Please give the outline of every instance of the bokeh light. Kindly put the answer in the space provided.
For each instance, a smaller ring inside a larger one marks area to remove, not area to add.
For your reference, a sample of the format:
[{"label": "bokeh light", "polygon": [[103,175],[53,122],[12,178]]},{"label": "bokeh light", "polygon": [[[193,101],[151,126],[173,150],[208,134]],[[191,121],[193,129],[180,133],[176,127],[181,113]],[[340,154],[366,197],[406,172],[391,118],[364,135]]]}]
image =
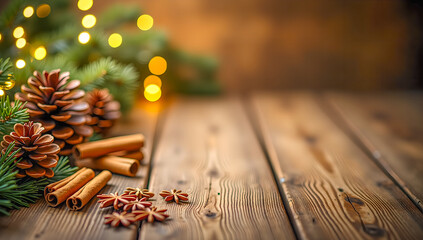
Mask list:
[{"label": "bokeh light", "polygon": [[18,48],[22,48],[25,47],[26,43],[26,40],[24,38],[21,38],[17,39],[16,43],[16,47]]},{"label": "bokeh light", "polygon": [[10,80],[5,82],[4,81],[4,86],[2,86],[2,89],[7,90],[8,90],[12,89],[15,85],[15,81],[14,80]]},{"label": "bokeh light", "polygon": [[0,90],[0,96],[3,96],[5,92],[1,89]]},{"label": "bokeh light", "polygon": [[27,6],[23,11],[23,16],[27,18],[30,18],[34,13],[34,8],[31,6]]},{"label": "bokeh light", "polygon": [[167,63],[165,59],[163,57],[159,56],[154,56],[150,61],[148,65],[150,72],[156,75],[160,75],[164,73],[166,71],[167,67]]},{"label": "bokeh light", "polygon": [[45,58],[47,54],[46,48],[43,46],[41,46],[37,48],[34,52],[34,58],[38,60],[41,60]]},{"label": "bokeh light", "polygon": [[154,75],[149,75],[151,76],[146,77],[144,81],[144,87],[145,89],[148,85],[152,85],[153,84],[159,86],[157,87],[161,87],[162,86],[162,82],[160,78],[159,77]]},{"label": "bokeh light", "polygon": [[83,17],[81,22],[82,22],[83,27],[88,28],[92,28],[96,23],[96,17],[93,15],[91,14],[89,14]]},{"label": "bokeh light", "polygon": [[150,15],[144,14],[140,16],[137,21],[137,25],[141,30],[146,31],[152,28],[154,22],[152,17]]},{"label": "bokeh light", "polygon": [[88,10],[92,7],[93,3],[93,1],[91,0],[79,0],[77,4],[78,8],[83,11],[87,11]]},{"label": "bokeh light", "polygon": [[160,99],[161,95],[161,88],[154,84],[150,84],[152,85],[149,85],[145,88],[144,95],[147,100],[151,102],[154,102]]},{"label": "bokeh light", "polygon": [[0,42],[2,39],[2,34],[0,32]]},{"label": "bokeh light", "polygon": [[20,27],[16,27],[13,32],[13,36],[16,38],[20,38],[24,35],[24,31],[23,27],[19,26]]},{"label": "bokeh light", "polygon": [[82,44],[85,44],[89,42],[91,36],[90,35],[88,32],[81,32],[78,37],[78,41]]},{"label": "bokeh light", "polygon": [[39,6],[36,11],[36,15],[40,18],[44,18],[48,16],[50,14],[51,10],[50,6],[47,4],[43,4]]},{"label": "bokeh light", "polygon": [[119,47],[122,43],[122,37],[121,35],[117,33],[112,33],[114,34],[111,34],[108,40],[109,45],[113,48],[115,48]]},{"label": "bokeh light", "polygon": [[18,69],[21,69],[25,67],[26,63],[23,59],[19,59],[15,62],[17,63],[15,64]]}]

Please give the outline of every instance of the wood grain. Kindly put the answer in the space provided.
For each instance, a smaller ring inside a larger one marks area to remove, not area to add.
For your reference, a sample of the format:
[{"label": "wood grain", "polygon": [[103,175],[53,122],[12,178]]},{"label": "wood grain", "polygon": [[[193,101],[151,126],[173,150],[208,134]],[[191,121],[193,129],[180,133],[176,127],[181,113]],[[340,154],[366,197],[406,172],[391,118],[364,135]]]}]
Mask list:
[{"label": "wood grain", "polygon": [[[112,209],[99,209],[95,197],[80,211],[69,211],[64,204],[56,208],[49,207],[43,199],[40,200],[28,208],[23,208],[17,211],[12,211],[10,217],[0,217],[0,235],[2,239],[6,236],[9,240],[34,239],[107,239],[135,239],[137,235],[137,230],[138,226],[133,225],[129,228],[113,229],[103,224],[103,216],[112,212]],[[131,114],[126,120],[122,120],[113,130],[112,135],[122,135],[136,133],[141,133],[145,135],[146,139],[146,144],[144,148],[145,157],[136,177],[132,178],[114,174],[108,185],[99,193],[122,192],[128,186],[136,187],[145,186],[149,160],[152,147],[152,142],[158,114],[160,106],[156,104],[155,105],[142,103],[138,103]]]},{"label": "wood grain", "polygon": [[180,204],[172,203],[166,203],[160,196],[156,196],[156,206],[167,209],[172,218],[164,223],[147,224],[143,223],[139,239],[295,239],[270,169],[250,126],[240,101],[234,98],[218,99],[197,99],[181,99],[174,102],[168,112],[152,163],[152,169],[149,190],[156,193],[174,188],[186,191],[189,195],[189,203]]},{"label": "wood grain", "polygon": [[282,189],[285,201],[289,204],[288,210],[299,237],[305,239],[371,239],[375,238],[390,239],[423,239],[423,215],[404,193],[395,185],[363,151],[354,144],[343,131],[338,128],[322,108],[319,98],[313,95],[305,93],[262,93],[253,96],[252,103],[257,120],[258,129],[262,132],[262,139],[265,145]]},{"label": "wood grain", "polygon": [[365,94],[328,94],[327,98],[336,113],[340,115],[339,119],[346,129],[360,145],[386,172],[403,190],[415,203],[423,212],[423,105],[423,93],[413,92],[403,93]]}]

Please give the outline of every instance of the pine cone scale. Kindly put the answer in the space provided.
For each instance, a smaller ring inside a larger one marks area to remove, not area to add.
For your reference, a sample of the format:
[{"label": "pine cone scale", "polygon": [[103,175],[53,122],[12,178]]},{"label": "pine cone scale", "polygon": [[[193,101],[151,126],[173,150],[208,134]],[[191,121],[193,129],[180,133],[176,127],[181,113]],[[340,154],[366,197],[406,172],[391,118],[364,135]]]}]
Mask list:
[{"label": "pine cone scale", "polygon": [[104,133],[113,126],[114,122],[121,117],[120,108],[120,104],[116,101],[114,101],[112,96],[107,89],[103,89],[99,90],[95,89],[87,94],[86,98],[88,103],[90,107],[90,116],[87,120],[87,124],[92,126],[97,133]]},{"label": "pine cone scale", "polygon": [[52,135],[56,138],[65,140],[65,139],[69,138],[74,134],[74,130],[72,128],[68,127],[58,127],[53,130],[52,131]]},{"label": "pine cone scale", "polygon": [[21,169],[27,169],[33,167],[33,164],[29,161],[25,159],[22,160],[16,163],[16,166]]},{"label": "pine cone scale", "polygon": [[38,153],[34,153],[30,154],[27,156],[33,160],[37,161],[41,161],[47,158],[47,155]]}]

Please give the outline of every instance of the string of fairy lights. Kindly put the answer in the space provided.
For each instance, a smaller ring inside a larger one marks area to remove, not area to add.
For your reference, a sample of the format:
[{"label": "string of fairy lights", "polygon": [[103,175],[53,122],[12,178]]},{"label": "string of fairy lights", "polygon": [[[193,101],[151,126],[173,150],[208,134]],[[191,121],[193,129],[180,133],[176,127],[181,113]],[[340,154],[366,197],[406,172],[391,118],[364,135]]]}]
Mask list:
[{"label": "string of fairy lights", "polygon": [[[167,71],[167,62],[162,56],[153,56],[148,63],[148,68],[151,74],[144,79],[144,96],[148,101],[153,102],[158,101],[162,95],[162,81],[160,77],[162,75]],[[91,38],[89,30],[95,27],[97,20],[94,14],[86,14],[81,18],[81,23],[84,30],[80,32],[77,38],[80,44],[88,44]],[[41,4],[36,9],[32,6],[27,6],[23,9],[22,13],[25,18],[31,18],[35,15],[40,18],[45,18],[49,16],[51,12],[51,7],[47,4]],[[31,45],[27,42],[25,29],[21,26],[17,26],[13,31],[13,36],[16,40],[15,44],[18,49],[22,49]],[[147,31],[153,27],[154,21],[150,15],[142,14],[137,20],[137,25],[140,30]],[[43,60],[48,54],[46,47],[42,45],[30,46],[32,50],[31,53],[36,60]],[[110,34],[108,41],[109,46],[113,48],[117,48],[121,46],[124,40],[120,33],[115,32]],[[84,12],[89,11],[92,7],[94,3],[93,0],[78,0],[77,5],[78,9]],[[26,64],[25,59],[17,59],[15,62],[15,66],[19,69],[25,68]],[[5,90],[11,89],[14,85],[14,80],[0,89],[0,95],[3,95]],[[2,36],[0,32],[0,40],[1,42]]]}]

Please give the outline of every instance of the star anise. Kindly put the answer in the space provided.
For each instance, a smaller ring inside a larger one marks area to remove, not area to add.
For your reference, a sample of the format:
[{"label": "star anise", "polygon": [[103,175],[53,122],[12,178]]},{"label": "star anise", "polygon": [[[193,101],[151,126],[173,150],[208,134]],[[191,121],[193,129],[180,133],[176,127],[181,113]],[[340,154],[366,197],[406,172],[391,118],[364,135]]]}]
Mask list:
[{"label": "star anise", "polygon": [[147,201],[147,197],[146,199],[145,197],[137,201],[132,201],[125,205],[123,209],[124,211],[128,211],[132,209],[132,211],[139,210],[144,210],[145,208],[149,208],[152,204],[152,203]]},{"label": "star anise", "polygon": [[128,186],[124,192],[124,195],[136,195],[138,199],[140,199],[144,197],[148,199],[149,198],[153,197],[155,194],[151,192],[150,193],[148,189],[135,188],[129,187]]},{"label": "star anise", "polygon": [[126,204],[137,199],[137,196],[135,195],[120,195],[116,192],[117,193],[103,194],[97,195],[97,198],[101,199],[97,202],[100,203],[100,208],[104,208],[113,205],[114,207],[114,209],[118,210],[119,209]]},{"label": "star anise", "polygon": [[114,212],[111,214],[109,214],[105,216],[105,220],[104,222],[105,224],[109,224],[113,227],[117,227],[120,225],[122,225],[126,227],[136,221],[135,219],[136,215],[132,213],[123,212],[121,213]]},{"label": "star anise", "polygon": [[137,221],[147,219],[147,220],[149,223],[153,223],[155,221],[163,221],[170,216],[164,213],[165,211],[166,213],[167,209],[156,210],[158,209],[155,207],[150,208],[146,208],[143,210],[136,210],[132,212],[132,213],[136,215],[135,220]]},{"label": "star anise", "polygon": [[168,191],[164,190],[160,192],[160,196],[164,197],[165,202],[166,201],[170,201],[174,200],[177,203],[179,203],[180,200],[185,201],[189,200],[188,199],[188,195],[187,193],[183,193],[182,190],[178,190],[174,189],[170,191]]}]

